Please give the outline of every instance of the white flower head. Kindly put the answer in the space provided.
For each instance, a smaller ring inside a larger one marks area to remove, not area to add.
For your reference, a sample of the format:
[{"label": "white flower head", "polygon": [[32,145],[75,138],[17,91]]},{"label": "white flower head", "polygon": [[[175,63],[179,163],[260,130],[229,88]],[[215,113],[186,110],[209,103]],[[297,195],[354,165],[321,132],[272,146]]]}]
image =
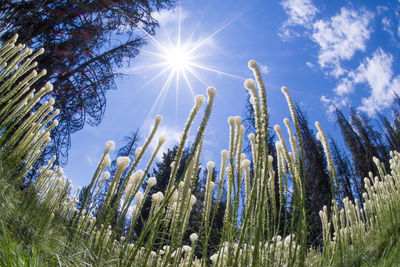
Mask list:
[{"label": "white flower head", "polygon": [[53,90],[53,86],[50,82],[46,82],[45,86],[44,87],[47,92],[51,92]]},{"label": "white flower head", "polygon": [[210,172],[215,166],[215,163],[212,161],[208,161],[207,164],[207,168]]},{"label": "white flower head", "polygon": [[244,83],[244,87],[249,90],[254,89],[255,89],[255,81],[252,79],[246,79]]},{"label": "white flower head", "polygon": [[277,135],[281,134],[281,129],[279,125],[277,124],[275,125],[274,126],[275,133],[276,132],[279,134]]},{"label": "white flower head", "polygon": [[241,117],[239,116],[235,116],[235,123],[238,125],[242,124],[241,123]]},{"label": "white flower head", "polygon": [[206,100],[204,96],[202,95],[197,95],[195,98],[195,104],[197,108],[201,108],[199,107],[202,106],[205,102]]},{"label": "white flower head", "polygon": [[215,96],[216,92],[216,89],[213,87],[208,87],[206,91],[208,96],[211,98]]},{"label": "white flower head", "polygon": [[257,62],[254,60],[250,60],[248,63],[248,67],[251,69],[257,68]]},{"label": "white flower head", "polygon": [[174,202],[178,199],[178,192],[179,191],[175,190],[172,195],[171,197],[171,201]]},{"label": "white flower head", "polygon": [[280,141],[276,141],[275,144],[276,149],[279,150],[283,149],[282,142]]},{"label": "white flower head", "polygon": [[116,159],[117,167],[118,168],[122,168],[120,169],[125,170],[128,166],[130,163],[130,158],[125,156],[121,156]]},{"label": "white flower head", "polygon": [[136,193],[135,197],[137,201],[137,203],[141,203],[144,197],[143,193],[139,191],[139,192]]},{"label": "white flower head", "polygon": [[150,188],[154,186],[155,184],[156,186],[157,181],[155,177],[150,177],[148,180],[148,185]]},{"label": "white flower head", "polygon": [[250,160],[246,159],[245,158],[242,162],[241,160],[241,167],[244,168],[249,168],[250,164]]},{"label": "white flower head", "polygon": [[165,143],[166,139],[166,137],[164,136],[160,136],[159,139],[159,145],[161,145]]},{"label": "white flower head", "polygon": [[250,133],[248,136],[248,138],[251,142],[255,142],[255,134],[254,133]]},{"label": "white flower head", "polygon": [[192,250],[192,248],[190,246],[186,245],[185,244],[182,248],[186,254],[189,254]]},{"label": "white flower head", "polygon": [[112,140],[110,140],[106,142],[105,147],[105,153],[107,153],[115,149],[115,142]]},{"label": "white flower head", "polygon": [[218,257],[218,253],[214,254],[210,257],[210,259],[214,265],[217,263]]},{"label": "white flower head", "polygon": [[196,203],[197,199],[196,198],[194,195],[191,195],[190,201],[190,205],[192,206]]},{"label": "white flower head", "polygon": [[190,235],[190,239],[193,244],[195,241],[197,241],[198,237],[199,236],[195,233],[193,233]]},{"label": "white flower head", "polygon": [[161,115],[156,115],[155,120],[156,125],[159,125],[161,122],[163,118]]},{"label": "white flower head", "polygon": [[235,121],[235,118],[232,116],[231,115],[228,119],[228,122],[232,127]]},{"label": "white flower head", "polygon": [[152,198],[153,202],[158,203],[160,203],[162,200],[164,196],[162,192],[158,192],[154,194],[153,193]]},{"label": "white flower head", "polygon": [[288,118],[284,118],[284,120],[283,121],[286,126],[291,124],[290,123],[290,122]]}]

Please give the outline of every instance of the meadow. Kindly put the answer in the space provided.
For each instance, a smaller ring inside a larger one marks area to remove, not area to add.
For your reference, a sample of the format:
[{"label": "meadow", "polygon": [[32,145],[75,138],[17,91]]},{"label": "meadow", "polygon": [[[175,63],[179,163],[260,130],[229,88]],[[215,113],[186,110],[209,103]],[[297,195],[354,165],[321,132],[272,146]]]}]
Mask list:
[{"label": "meadow", "polygon": [[[250,60],[248,66],[255,76],[245,81],[244,86],[248,91],[254,112],[255,132],[244,137],[245,128],[240,117],[227,117],[229,148],[221,152],[221,165],[216,167],[213,161],[207,162],[207,177],[204,189],[205,194],[201,214],[201,226],[198,232],[187,232],[193,206],[199,201],[193,196],[208,121],[212,113],[214,98],[219,91],[212,87],[206,89],[206,96],[200,95],[195,97],[192,109],[188,115],[171,169],[171,175],[165,191],[152,194],[149,215],[145,222],[141,216],[141,210],[150,190],[157,182],[156,177],[149,177],[149,172],[154,163],[156,155],[167,137],[159,137],[157,149],[150,152],[149,145],[162,121],[162,116],[156,115],[151,133],[140,147],[136,149],[134,158],[120,157],[116,159],[117,167],[112,176],[107,169],[111,164],[110,152],[115,149],[115,141],[108,141],[90,183],[82,195],[79,188],[73,191],[71,181],[64,176],[62,168],[54,165],[54,157],[43,167],[36,179],[26,182],[26,175],[50,141],[50,131],[58,125],[57,116],[60,111],[53,108],[54,100],[45,96],[53,89],[50,83],[38,90],[34,89],[36,80],[46,75],[46,71],[37,72],[35,60],[44,50],[34,51],[17,42],[16,35],[0,48],[0,158],[0,223],[0,265],[5,266],[371,266],[392,266],[400,263],[398,255],[400,231],[400,154],[395,151],[390,152],[390,170],[374,157],[378,173],[365,176],[363,198],[352,201],[348,198],[338,199],[337,177],[326,135],[318,122],[316,122],[317,136],[323,147],[332,189],[332,204],[319,212],[323,235],[321,246],[311,246],[307,241],[307,216],[305,198],[305,175],[303,143],[293,102],[287,89],[283,87],[282,92],[286,97],[291,118],[283,118],[284,128],[276,124],[273,128],[278,139],[275,143],[277,157],[271,156],[268,150],[269,120],[266,89],[257,62]],[[221,236],[218,246],[209,251],[208,241],[213,234],[212,227],[217,211],[215,203],[225,203]],[[182,176],[177,175],[190,131],[195,135]],[[243,143],[247,137],[251,144],[251,158],[243,153]],[[145,153],[151,154],[144,170],[138,169]],[[194,119],[203,113],[199,129],[191,129]],[[105,199],[101,206],[93,205],[99,194],[104,194]],[[134,229],[139,222],[142,226],[140,232]],[[277,163],[277,173],[271,165]],[[283,130],[289,138],[284,139]],[[185,238],[189,234],[189,242]]]}]

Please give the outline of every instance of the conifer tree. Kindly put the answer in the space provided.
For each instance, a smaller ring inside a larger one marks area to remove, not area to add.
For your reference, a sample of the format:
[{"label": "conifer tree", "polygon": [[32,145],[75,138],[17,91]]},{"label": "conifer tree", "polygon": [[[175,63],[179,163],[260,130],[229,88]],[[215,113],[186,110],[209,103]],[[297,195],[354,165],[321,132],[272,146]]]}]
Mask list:
[{"label": "conifer tree", "polygon": [[361,139],[364,147],[365,148],[366,158],[370,159],[371,168],[373,164],[374,165],[371,158],[375,157],[379,158],[382,162],[388,163],[389,157],[388,156],[389,154],[386,147],[381,138],[381,134],[374,130],[371,125],[370,121],[366,116],[366,115],[351,109],[351,123],[353,127]]},{"label": "conifer tree", "polygon": [[[350,123],[345,117],[342,111],[337,108],[335,112],[337,117],[337,121],[340,127],[346,146],[350,152],[352,156],[352,161],[354,165],[355,171],[359,181],[360,186],[364,177],[368,177],[369,170],[373,170],[373,166],[372,159],[367,158],[365,149],[362,140],[354,130]],[[357,190],[364,192],[364,190],[362,187]]]},{"label": "conifer tree", "polygon": [[296,105],[296,111],[298,120],[303,142],[304,159],[305,165],[306,185],[307,205],[309,216],[308,220],[309,234],[308,241],[314,245],[322,245],[320,235],[322,233],[322,229],[320,223],[319,211],[323,209],[323,206],[327,206],[330,209],[332,198],[332,194],[330,178],[327,172],[327,168],[322,145],[316,138],[313,130],[309,128],[306,114],[302,111],[298,105]]},{"label": "conifer tree", "polygon": [[335,166],[336,173],[338,178],[339,186],[339,199],[341,200],[346,197],[349,197],[350,200],[354,201],[355,198],[361,199],[361,193],[360,189],[361,187],[360,180],[356,176],[351,160],[348,155],[345,149],[341,149],[332,137],[330,140],[330,149],[331,153]]}]

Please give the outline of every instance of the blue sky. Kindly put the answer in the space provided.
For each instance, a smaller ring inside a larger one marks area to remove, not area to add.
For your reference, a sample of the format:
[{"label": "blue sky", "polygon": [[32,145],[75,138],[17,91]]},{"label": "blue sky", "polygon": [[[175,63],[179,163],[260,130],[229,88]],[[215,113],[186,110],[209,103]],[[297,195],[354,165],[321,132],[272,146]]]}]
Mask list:
[{"label": "blue sky", "polygon": [[[73,135],[68,164],[64,170],[75,186],[88,184],[100,158],[107,140],[116,140],[117,149],[125,136],[139,127],[141,136],[140,147],[149,131],[155,115],[160,114],[164,117],[159,134],[168,138],[163,150],[174,145],[178,140],[189,112],[193,104],[193,95],[204,94],[207,86],[213,86],[218,90],[212,115],[206,132],[203,161],[214,160],[218,164],[221,150],[228,148],[229,138],[227,118],[231,116],[242,115],[246,101],[246,91],[243,86],[244,79],[253,77],[246,63],[251,59],[256,60],[262,70],[266,87],[272,126],[290,115],[280,87],[286,85],[292,97],[308,114],[311,128],[316,120],[320,121],[326,132],[331,135],[340,137],[337,127],[332,121],[331,104],[345,108],[352,106],[372,117],[379,111],[388,112],[394,92],[400,93],[400,65],[398,64],[400,47],[400,1],[327,1],[295,0],[273,1],[183,0],[180,8],[156,14],[160,24],[157,34],[132,62],[130,68],[120,69],[126,76],[117,81],[118,90],[107,92],[107,108],[102,124],[95,128],[88,126]],[[155,54],[166,55],[157,43],[171,51],[177,42],[180,31],[181,46],[192,51],[191,68],[195,76],[186,68],[187,82],[180,73],[179,81],[171,73],[170,84],[167,83],[170,72],[165,64],[166,59]],[[192,128],[191,137],[195,135],[196,125]]]}]

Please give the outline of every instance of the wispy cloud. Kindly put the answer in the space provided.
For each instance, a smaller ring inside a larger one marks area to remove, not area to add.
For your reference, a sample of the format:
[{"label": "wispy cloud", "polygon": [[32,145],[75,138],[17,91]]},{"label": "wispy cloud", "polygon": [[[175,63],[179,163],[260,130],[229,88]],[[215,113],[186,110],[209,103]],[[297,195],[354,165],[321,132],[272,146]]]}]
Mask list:
[{"label": "wispy cloud", "polygon": [[318,10],[313,4],[311,0],[285,0],[281,2],[281,4],[289,18],[285,21],[280,29],[279,35],[285,40],[299,35],[296,31],[291,28],[294,26],[301,26],[305,28],[309,28],[310,29],[315,16],[318,12]]},{"label": "wispy cloud", "polygon": [[266,74],[268,74],[270,70],[268,66],[266,65],[261,64],[259,65],[261,73]]},{"label": "wispy cloud", "polygon": [[314,18],[318,10],[313,4],[311,0],[285,0],[280,3],[281,4],[285,10],[289,17],[286,23],[289,25],[297,25],[295,24],[301,25],[307,27]]},{"label": "wispy cloud", "polygon": [[[334,111],[334,107],[342,107],[351,104],[349,96],[357,91],[357,86],[361,85],[369,89],[370,95],[361,99],[361,105],[357,108],[371,116],[380,110],[391,105],[395,92],[400,93],[400,75],[394,77],[392,68],[393,56],[379,48],[369,57],[365,57],[361,64],[354,69],[348,68],[346,63],[353,59],[356,52],[364,52],[373,29],[371,24],[375,14],[363,8],[357,10],[347,7],[342,7],[336,15],[326,19],[316,19],[317,10],[311,1],[292,1],[287,0],[281,3],[289,17],[283,26],[294,25],[303,26],[309,39],[318,45],[318,60],[316,65],[310,62],[305,63],[312,69],[318,67],[326,74],[337,79],[337,84],[333,91],[333,97],[322,96],[320,100],[328,106],[328,113]],[[393,26],[387,17],[383,17],[381,27],[386,31],[390,33],[393,39],[394,34]],[[386,7],[378,7],[377,12],[379,16],[388,11]]]},{"label": "wispy cloud", "polygon": [[[370,95],[367,97],[361,99],[361,104],[358,109],[365,112],[370,116],[374,116],[376,112],[391,106],[395,93],[400,94],[400,75],[393,78],[393,71],[392,67],[393,63],[393,57],[390,53],[386,53],[382,48],[378,48],[373,54],[372,57],[366,57],[356,69],[351,71],[339,81],[338,85],[334,90],[336,95],[332,100],[324,96],[321,100],[322,101],[330,106],[329,111],[333,109],[333,104],[340,107],[347,105],[349,101],[347,96],[355,92],[357,85],[365,85],[369,89]],[[342,102],[344,98],[346,102]]]},{"label": "wispy cloud", "polygon": [[338,15],[334,16],[328,20],[318,20],[313,25],[313,29],[312,40],[318,44],[320,48],[318,56],[318,62],[321,68],[328,71],[329,74],[335,77],[338,77],[346,73],[342,66],[341,61],[346,60],[350,60],[358,50],[364,51],[366,46],[366,41],[370,38],[371,29],[369,25],[373,17],[373,14],[365,10],[356,11],[343,7]]},{"label": "wispy cloud", "polygon": [[366,112],[370,116],[375,114],[375,112],[390,106],[392,102],[395,93],[400,94],[400,74],[393,79],[393,69],[392,71],[393,57],[390,53],[386,53],[379,47],[373,54],[372,58],[367,58],[360,65],[355,72],[354,77],[354,84],[364,83],[368,84],[370,91],[370,96],[366,98],[362,98],[362,104],[359,109]]}]

